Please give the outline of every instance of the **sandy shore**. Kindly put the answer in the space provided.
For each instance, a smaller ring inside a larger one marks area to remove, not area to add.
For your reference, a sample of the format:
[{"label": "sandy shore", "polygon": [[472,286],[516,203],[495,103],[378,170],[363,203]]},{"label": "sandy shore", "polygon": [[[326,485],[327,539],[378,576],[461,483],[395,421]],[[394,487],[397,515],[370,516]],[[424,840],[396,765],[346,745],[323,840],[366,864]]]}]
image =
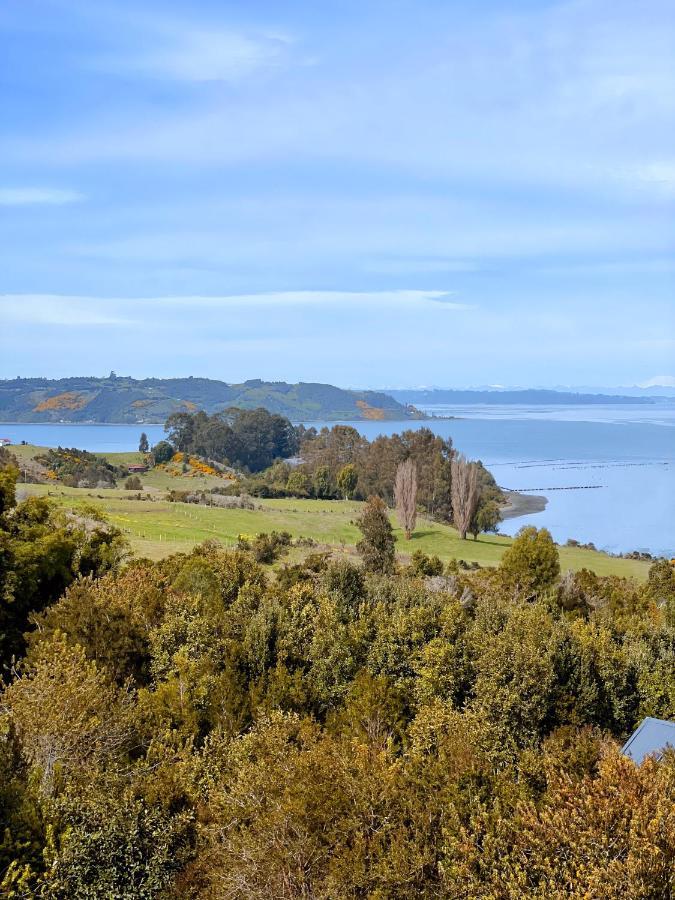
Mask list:
[{"label": "sandy shore", "polygon": [[548,502],[546,497],[539,495],[526,494],[513,491],[504,491],[508,501],[507,505],[501,508],[502,519],[508,519],[539,512],[544,510]]}]

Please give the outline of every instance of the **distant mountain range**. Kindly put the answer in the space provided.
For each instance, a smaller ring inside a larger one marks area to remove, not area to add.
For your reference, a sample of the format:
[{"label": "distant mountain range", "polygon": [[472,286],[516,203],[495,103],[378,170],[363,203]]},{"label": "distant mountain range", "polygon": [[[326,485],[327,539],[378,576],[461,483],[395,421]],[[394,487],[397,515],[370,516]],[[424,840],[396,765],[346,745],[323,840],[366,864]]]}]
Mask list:
[{"label": "distant mountain range", "polygon": [[295,421],[384,420],[425,419],[423,414],[385,393],[365,390],[346,390],[329,385],[313,383],[264,382],[256,379],[237,384],[202,378],[144,379],[117,376],[112,373],[108,378],[78,377],[61,379],[21,378],[0,381],[0,422],[163,423],[171,413],[203,410],[211,414],[230,407],[249,408],[263,407]]},{"label": "distant mountain range", "polygon": [[498,405],[599,405],[631,403],[632,404],[647,404],[658,403],[660,398],[648,396],[630,396],[567,392],[544,389],[507,390],[503,389],[481,390],[425,389],[413,389],[409,390],[389,390],[389,394],[401,403],[420,405],[426,407],[441,405],[445,406],[477,404]]}]

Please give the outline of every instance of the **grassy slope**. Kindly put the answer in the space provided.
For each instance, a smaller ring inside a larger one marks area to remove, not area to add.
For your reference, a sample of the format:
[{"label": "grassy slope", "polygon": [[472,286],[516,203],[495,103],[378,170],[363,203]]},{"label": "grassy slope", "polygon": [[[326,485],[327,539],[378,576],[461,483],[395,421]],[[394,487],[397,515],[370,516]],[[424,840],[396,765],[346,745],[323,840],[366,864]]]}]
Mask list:
[{"label": "grassy slope", "polygon": [[[23,494],[48,494],[58,503],[70,509],[89,503],[99,505],[116,525],[123,529],[136,554],[156,558],[181,550],[186,551],[203,540],[216,538],[226,545],[235,541],[240,533],[253,534],[275,529],[288,531],[295,537],[311,537],[323,544],[352,548],[361,535],[352,521],[358,516],[361,504],[354,502],[287,499],[256,501],[257,510],[228,510],[167,502],[156,487],[147,492],[151,500],[137,500],[134,493],[121,490],[70,489],[59,485],[29,485],[20,487]],[[420,518],[413,539],[406,542],[392,515],[399,552],[407,554],[419,549],[447,560],[455,558],[478,562],[483,565],[496,565],[511,542],[510,538],[484,535],[477,541],[462,541],[452,527]],[[614,574],[645,579],[648,563],[613,558],[603,554],[581,549],[560,547],[561,567],[577,570],[586,567],[600,574]],[[170,478],[172,485],[184,487],[184,479]],[[142,478],[149,488],[151,479]],[[190,485],[198,480],[188,479]]]},{"label": "grassy slope", "polygon": [[[168,503],[163,497],[168,489],[197,490],[227,484],[227,480],[212,476],[181,476],[179,467],[174,467],[175,475],[166,470],[153,470],[141,476],[145,496],[151,499],[137,501],[135,492],[105,489],[72,489],[59,484],[21,486],[22,495],[50,495],[58,504],[71,508],[93,503],[100,506],[113,522],[125,532],[135,554],[157,559],[172,552],[188,550],[201,541],[216,538],[226,545],[235,542],[239,533],[252,534],[274,530],[286,530],[296,537],[311,537],[321,543],[352,550],[361,535],[352,521],[359,515],[361,504],[354,502],[288,499],[282,500],[256,500],[256,510],[229,510],[192,505]],[[483,534],[478,541],[462,541],[455,530],[449,526],[423,519],[418,520],[416,532],[410,542],[405,540],[392,514],[399,553],[409,554],[418,549],[438,556],[445,561],[456,558],[485,565],[497,565],[511,538]],[[646,578],[649,563],[614,558],[601,553],[575,548],[560,547],[562,569],[588,568],[598,573]],[[141,453],[130,452],[104,454],[111,463],[122,466],[144,461]],[[43,452],[45,448],[27,445],[10,448],[20,462]]]}]

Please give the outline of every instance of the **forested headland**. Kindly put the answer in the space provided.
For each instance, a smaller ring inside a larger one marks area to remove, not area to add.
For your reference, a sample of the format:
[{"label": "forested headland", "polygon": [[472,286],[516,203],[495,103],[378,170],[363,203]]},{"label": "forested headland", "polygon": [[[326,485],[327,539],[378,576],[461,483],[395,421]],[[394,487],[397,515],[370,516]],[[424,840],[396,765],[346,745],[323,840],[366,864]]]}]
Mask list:
[{"label": "forested headland", "polygon": [[387,393],[367,390],[348,390],[325,384],[273,382],[252,379],[238,385],[205,378],[157,378],[137,379],[112,373],[107,377],[75,377],[59,379],[23,378],[0,380],[0,422],[161,423],[174,412],[193,412],[199,410],[212,414],[230,408],[253,409],[261,407],[296,421],[391,420],[421,419],[425,416],[413,407],[400,403]]}]

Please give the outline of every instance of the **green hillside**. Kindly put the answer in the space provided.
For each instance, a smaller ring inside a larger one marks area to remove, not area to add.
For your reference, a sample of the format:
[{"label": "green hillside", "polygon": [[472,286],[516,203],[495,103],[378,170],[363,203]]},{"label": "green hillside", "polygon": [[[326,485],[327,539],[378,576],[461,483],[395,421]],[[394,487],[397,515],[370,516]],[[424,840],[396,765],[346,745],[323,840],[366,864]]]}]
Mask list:
[{"label": "green hillside", "polygon": [[108,378],[80,377],[59,379],[21,378],[0,381],[0,422],[162,423],[171,413],[202,410],[212,414],[232,406],[249,409],[261,407],[295,421],[324,420],[401,420],[424,417],[421,413],[381,392],[345,390],[331,385],[311,383],[266,382],[256,379],[237,384],[202,378],[152,379],[139,380],[112,374]]}]

